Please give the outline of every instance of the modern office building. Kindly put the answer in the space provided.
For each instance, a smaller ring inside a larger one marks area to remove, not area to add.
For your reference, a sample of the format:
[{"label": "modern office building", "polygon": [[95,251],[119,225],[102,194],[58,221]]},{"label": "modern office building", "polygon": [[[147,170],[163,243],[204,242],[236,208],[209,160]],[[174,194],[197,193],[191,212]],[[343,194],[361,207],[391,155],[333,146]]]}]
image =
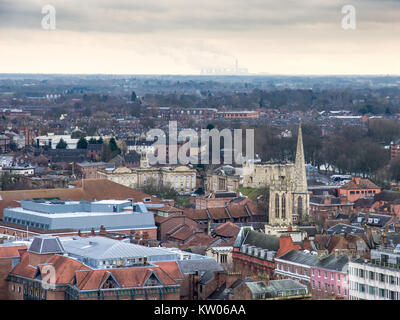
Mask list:
[{"label": "modern office building", "polygon": [[364,259],[360,258],[349,263],[349,300],[400,300],[400,248],[398,245],[395,249],[386,249],[382,248],[371,251],[370,259]]},{"label": "modern office building", "polygon": [[46,200],[21,200],[20,207],[8,208],[4,208],[3,221],[17,226],[24,229],[34,228],[45,233],[59,232],[67,230],[84,232],[93,230],[98,231],[103,227],[110,231],[118,232],[147,231],[151,238],[156,238],[156,229],[153,213],[149,212],[144,204],[140,202],[134,203],[129,200],[74,201]]}]

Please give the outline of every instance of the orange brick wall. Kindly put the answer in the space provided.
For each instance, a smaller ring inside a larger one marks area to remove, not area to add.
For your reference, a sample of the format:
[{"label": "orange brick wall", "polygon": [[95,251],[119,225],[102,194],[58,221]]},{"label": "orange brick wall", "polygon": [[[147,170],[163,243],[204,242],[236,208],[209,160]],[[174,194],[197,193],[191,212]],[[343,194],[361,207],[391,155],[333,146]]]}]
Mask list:
[{"label": "orange brick wall", "polygon": [[6,279],[12,267],[12,258],[3,258],[5,259],[0,259],[0,300],[8,300],[8,283]]}]

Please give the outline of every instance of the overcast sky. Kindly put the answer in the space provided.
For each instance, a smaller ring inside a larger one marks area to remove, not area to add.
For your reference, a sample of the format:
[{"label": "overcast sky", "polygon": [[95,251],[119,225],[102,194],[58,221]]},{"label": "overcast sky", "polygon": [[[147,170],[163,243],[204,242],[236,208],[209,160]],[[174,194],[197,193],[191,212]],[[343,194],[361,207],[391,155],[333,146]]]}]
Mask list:
[{"label": "overcast sky", "polygon": [[[291,74],[400,74],[400,0],[196,0],[7,0],[0,0],[0,73],[103,73],[120,74],[199,74],[202,68],[214,68],[233,67],[237,58],[240,66],[246,68],[252,73]],[[48,4],[56,8],[56,30],[43,30],[42,25],[42,7]],[[356,8],[356,30],[346,30],[342,29],[342,8],[346,4]]]}]

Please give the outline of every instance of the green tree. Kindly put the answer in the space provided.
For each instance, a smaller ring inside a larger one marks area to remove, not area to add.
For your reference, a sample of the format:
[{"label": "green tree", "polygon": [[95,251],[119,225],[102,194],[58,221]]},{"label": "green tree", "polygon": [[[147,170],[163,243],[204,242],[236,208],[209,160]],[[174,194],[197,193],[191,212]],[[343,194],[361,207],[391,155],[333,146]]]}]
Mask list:
[{"label": "green tree", "polygon": [[110,150],[113,152],[119,150],[119,148],[114,137],[112,137],[109,142]]},{"label": "green tree", "polygon": [[3,174],[2,174],[0,178],[1,190],[9,190],[9,189],[14,183],[14,176],[7,172]]},{"label": "green tree", "polygon": [[142,187],[141,190],[143,192],[150,195],[156,196],[162,199],[171,199],[176,200],[178,197],[178,193],[173,189],[171,185],[166,185],[153,181],[153,179],[149,179],[147,182],[146,186]]},{"label": "green tree", "polygon": [[88,141],[83,137],[81,137],[78,142],[77,145],[77,149],[87,149],[88,145]]},{"label": "green tree", "polygon": [[67,145],[68,146],[66,142],[61,138],[57,145],[56,144],[56,149],[67,149]]},{"label": "green tree", "polygon": [[397,158],[392,159],[389,166],[389,170],[391,178],[397,182],[400,181],[400,157],[395,157]]}]

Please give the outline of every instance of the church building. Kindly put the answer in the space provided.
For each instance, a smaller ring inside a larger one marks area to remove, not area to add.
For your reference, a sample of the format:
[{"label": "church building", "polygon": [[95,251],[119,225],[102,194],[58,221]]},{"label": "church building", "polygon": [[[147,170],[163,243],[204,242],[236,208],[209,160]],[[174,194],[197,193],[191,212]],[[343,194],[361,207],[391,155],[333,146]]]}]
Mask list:
[{"label": "church building", "polygon": [[295,163],[277,163],[257,164],[247,163],[243,168],[243,186],[255,188],[269,187],[269,211],[268,215],[269,219],[268,223],[271,225],[290,225],[298,223],[309,214],[309,194],[307,184],[303,144],[302,136],[301,123],[299,125],[297,147]]}]

